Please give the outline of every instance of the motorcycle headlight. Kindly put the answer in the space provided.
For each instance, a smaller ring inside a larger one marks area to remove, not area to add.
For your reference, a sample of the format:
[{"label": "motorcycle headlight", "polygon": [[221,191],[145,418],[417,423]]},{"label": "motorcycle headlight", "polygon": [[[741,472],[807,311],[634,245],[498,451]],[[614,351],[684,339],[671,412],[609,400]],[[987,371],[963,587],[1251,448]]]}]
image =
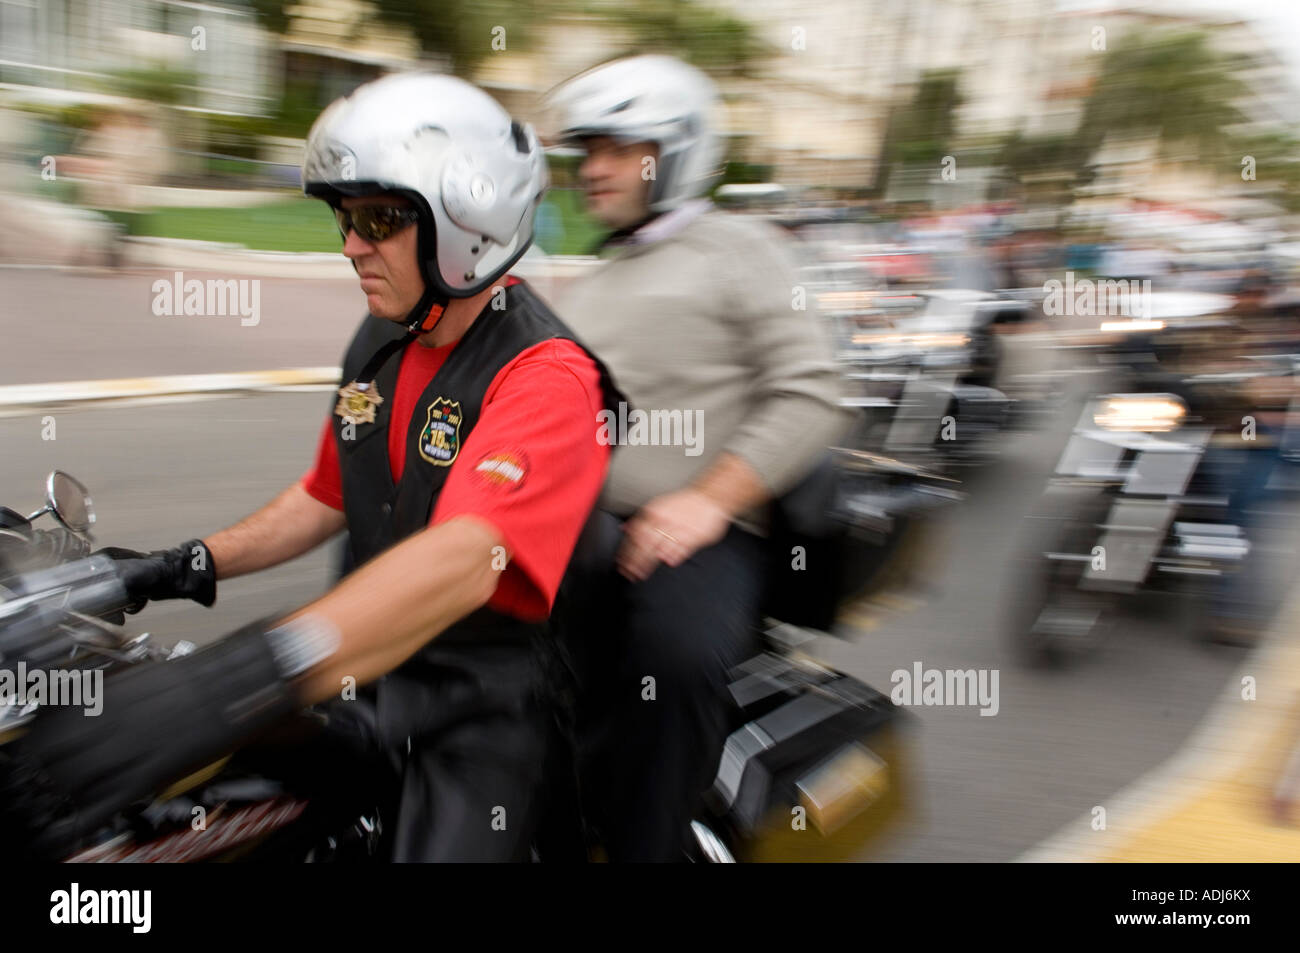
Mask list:
[{"label": "motorcycle headlight", "polygon": [[830,291],[817,294],[817,303],[822,310],[837,311],[861,311],[870,310],[875,296],[869,291]]},{"label": "motorcycle headlight", "polygon": [[909,347],[923,350],[965,347],[971,340],[968,335],[958,332],[916,332],[906,333],[894,332],[876,333],[868,332],[853,335],[853,344],[887,347]]},{"label": "motorcycle headlight", "polygon": [[1097,427],[1112,431],[1143,432],[1169,432],[1179,427],[1186,414],[1186,407],[1180,399],[1172,395],[1143,395],[1108,398],[1103,401],[1102,408],[1093,415]]},{"label": "motorcycle headlight", "polygon": [[1161,320],[1144,320],[1136,319],[1102,322],[1099,329],[1103,332],[1146,332],[1164,330],[1165,322]]}]

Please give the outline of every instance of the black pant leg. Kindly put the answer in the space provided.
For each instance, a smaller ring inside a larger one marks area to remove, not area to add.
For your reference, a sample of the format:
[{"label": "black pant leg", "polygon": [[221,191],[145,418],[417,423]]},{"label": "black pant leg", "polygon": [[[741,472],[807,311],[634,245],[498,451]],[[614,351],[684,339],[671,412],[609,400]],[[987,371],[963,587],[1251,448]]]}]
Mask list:
[{"label": "black pant leg", "polygon": [[714,778],[735,706],[727,690],[727,671],[759,651],[756,633],[760,600],[762,541],[734,527],[721,543],[700,552],[678,568],[660,566],[644,583],[615,582],[619,606],[605,619],[587,620],[602,631],[587,633],[586,638],[600,640],[590,655],[597,661],[584,670],[584,694],[579,706],[584,726],[583,801],[613,861],[674,861],[682,858],[691,821],[701,806],[702,795]]},{"label": "black pant leg", "polygon": [[527,862],[538,823],[547,761],[547,733],[542,714],[535,712],[476,717],[449,728],[424,744],[415,741],[403,771],[399,811],[392,842],[394,862]]},{"label": "black pant leg", "polygon": [[543,792],[554,763],[557,728],[555,674],[548,645],[435,644],[421,653],[419,664],[391,674],[379,686],[379,723],[386,747],[396,750],[401,762],[399,803],[391,837],[392,859],[398,862],[483,862],[528,861],[543,810]]}]

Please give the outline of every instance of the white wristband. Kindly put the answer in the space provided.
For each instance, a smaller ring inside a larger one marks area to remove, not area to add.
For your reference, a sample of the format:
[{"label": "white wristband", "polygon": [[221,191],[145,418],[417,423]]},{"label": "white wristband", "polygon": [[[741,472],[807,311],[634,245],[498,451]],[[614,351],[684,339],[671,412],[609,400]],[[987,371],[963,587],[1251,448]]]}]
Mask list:
[{"label": "white wristband", "polygon": [[341,643],[341,635],[336,627],[326,619],[312,615],[297,617],[267,632],[266,637],[277,667],[283,679],[290,680],[324,661],[337,651]]}]

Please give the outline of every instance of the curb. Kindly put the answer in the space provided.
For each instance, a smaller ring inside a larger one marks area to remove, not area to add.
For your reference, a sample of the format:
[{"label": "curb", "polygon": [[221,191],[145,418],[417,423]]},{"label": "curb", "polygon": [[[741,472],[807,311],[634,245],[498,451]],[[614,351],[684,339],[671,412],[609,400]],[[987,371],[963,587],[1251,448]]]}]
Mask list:
[{"label": "curb", "polygon": [[0,418],[30,414],[41,410],[130,401],[134,402],[171,398],[186,399],[235,395],[249,392],[327,390],[337,387],[341,373],[340,367],[308,367],[260,371],[59,382],[0,387]]},{"label": "curb", "polygon": [[250,249],[239,244],[138,236],[126,240],[126,267],[135,268],[225,272],[258,276],[313,279],[343,279],[356,280],[356,274],[350,262],[339,253],[286,252]]}]

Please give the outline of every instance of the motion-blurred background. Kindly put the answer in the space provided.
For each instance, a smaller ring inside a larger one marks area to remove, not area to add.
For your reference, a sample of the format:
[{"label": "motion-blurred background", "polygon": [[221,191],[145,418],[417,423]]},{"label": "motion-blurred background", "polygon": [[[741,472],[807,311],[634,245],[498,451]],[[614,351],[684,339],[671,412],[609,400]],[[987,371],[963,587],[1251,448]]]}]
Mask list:
[{"label": "motion-blurred background", "polygon": [[[917,706],[907,813],[864,859],[1004,860],[1022,856],[1232,860],[1300,858],[1300,667],[1293,644],[1298,608],[1285,601],[1296,572],[1296,360],[1300,353],[1300,9],[1290,0],[876,0],[504,2],[500,0],[0,0],[0,504],[35,510],[44,473],[57,465],[83,479],[94,496],[103,543],[149,549],[213,530],[246,514],[308,468],[331,372],[364,305],[327,208],[298,194],[302,139],[323,106],[363,82],[394,70],[433,69],[470,79],[545,132],[544,93],[575,72],[621,53],[667,51],[707,69],[724,92],[727,159],[714,201],[785,228],[808,301],[832,327],[850,401],[862,411],[856,450],[905,463],[950,504],[873,521],[890,570],[842,614],[822,657],[883,689],[913,667],[1001,672],[997,717],[959,706]],[[328,552],[225,586],[219,616],[167,605],[149,611],[158,638],[199,640],[310,597],[327,585]],[[518,268],[544,291],[582,276],[601,233],[583,213],[576,157],[556,148],[536,249]],[[152,282],[176,276],[260,280],[260,317],[158,315]],[[169,381],[174,376],[294,369],[321,373],[240,383]]]},{"label": "motion-blurred background", "polygon": [[[1065,2],[1061,0],[937,0],[767,4],[654,0],[631,2],[459,2],[455,0],[258,0],[254,3],[193,3],[186,0],[1,0],[0,78],[6,191],[101,209],[133,234],[236,241],[249,247],[334,251],[326,214],[288,195],[225,195],[222,201],[165,190],[186,187],[244,192],[294,187],[301,140],[323,105],[362,82],[393,70],[424,68],[453,72],[487,88],[515,113],[537,121],[540,95],[574,72],[621,52],[665,49],[713,73],[725,93],[728,161],[722,182],[780,185],[768,198],[869,210],[888,218],[1010,204],[1058,227],[1067,211],[1072,241],[1087,245],[1117,229],[1117,213],[1179,211],[1202,223],[1249,222],[1251,238],[1295,207],[1300,170],[1295,153],[1300,23],[1288,2]],[[582,252],[590,237],[570,197],[560,189],[542,245],[549,252]],[[256,218],[205,211],[209,204],[258,208]],[[11,233],[5,253],[35,252]],[[558,183],[566,185],[564,158],[556,157]],[[112,186],[91,187],[100,172]]]}]

